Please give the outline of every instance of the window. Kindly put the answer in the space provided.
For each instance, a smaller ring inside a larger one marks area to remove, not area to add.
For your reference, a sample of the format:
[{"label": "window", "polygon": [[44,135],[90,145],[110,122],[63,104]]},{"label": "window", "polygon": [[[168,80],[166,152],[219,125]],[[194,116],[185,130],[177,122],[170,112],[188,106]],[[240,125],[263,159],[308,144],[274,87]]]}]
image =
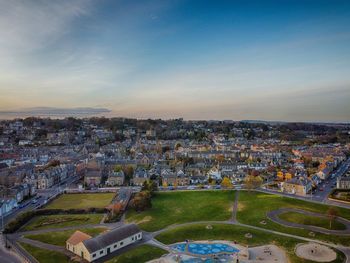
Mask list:
[{"label": "window", "polygon": [[120,242],[121,247],[123,244],[123,242]]},{"label": "window", "polygon": [[132,237],[132,240],[134,240],[134,237]]},{"label": "window", "polygon": [[115,244],[113,248],[116,248],[117,246],[117,244]]},{"label": "window", "polygon": [[101,252],[100,250],[100,255],[104,254],[103,253],[103,249]]},{"label": "window", "polygon": [[95,256],[96,258],[96,253],[92,254],[93,259]]}]

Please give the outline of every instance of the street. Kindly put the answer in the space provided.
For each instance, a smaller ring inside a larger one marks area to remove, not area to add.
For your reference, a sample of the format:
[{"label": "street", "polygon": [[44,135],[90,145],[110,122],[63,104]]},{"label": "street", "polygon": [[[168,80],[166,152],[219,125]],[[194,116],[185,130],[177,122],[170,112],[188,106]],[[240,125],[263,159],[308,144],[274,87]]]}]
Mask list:
[{"label": "street", "polygon": [[323,182],[319,185],[317,189],[313,191],[314,192],[305,196],[297,196],[293,194],[278,192],[270,190],[265,189],[259,190],[261,191],[274,194],[279,194],[285,196],[291,197],[304,200],[309,201],[319,202],[346,208],[350,208],[350,204],[347,204],[334,201],[328,200],[328,196],[331,192],[336,186],[336,182],[337,178],[341,176],[347,172],[350,168],[350,158],[349,158],[341,164],[328,178]]}]

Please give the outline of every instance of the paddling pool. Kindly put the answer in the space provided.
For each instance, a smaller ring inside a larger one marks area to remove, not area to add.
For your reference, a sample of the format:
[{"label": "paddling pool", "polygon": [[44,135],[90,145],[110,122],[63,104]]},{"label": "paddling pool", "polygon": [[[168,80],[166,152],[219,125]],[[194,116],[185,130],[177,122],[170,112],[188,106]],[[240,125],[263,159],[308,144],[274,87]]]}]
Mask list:
[{"label": "paddling pool", "polygon": [[226,244],[220,243],[212,243],[208,244],[204,243],[188,243],[190,244],[182,243],[178,243],[180,244],[173,245],[172,248],[177,251],[180,252],[186,252],[197,255],[203,255],[224,254],[226,254],[236,253],[240,251],[236,248],[232,246]]}]

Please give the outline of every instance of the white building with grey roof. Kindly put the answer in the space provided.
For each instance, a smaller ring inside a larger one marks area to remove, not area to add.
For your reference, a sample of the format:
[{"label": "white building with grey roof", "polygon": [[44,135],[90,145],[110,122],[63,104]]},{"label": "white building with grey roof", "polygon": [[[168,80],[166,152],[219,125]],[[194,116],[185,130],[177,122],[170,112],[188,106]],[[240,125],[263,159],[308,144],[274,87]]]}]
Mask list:
[{"label": "white building with grey roof", "polygon": [[95,237],[91,237],[83,232],[77,231],[66,241],[66,248],[70,251],[84,259],[90,262],[97,260],[124,247],[134,243],[142,239],[142,233],[140,229],[134,224],[128,224],[103,233]]}]

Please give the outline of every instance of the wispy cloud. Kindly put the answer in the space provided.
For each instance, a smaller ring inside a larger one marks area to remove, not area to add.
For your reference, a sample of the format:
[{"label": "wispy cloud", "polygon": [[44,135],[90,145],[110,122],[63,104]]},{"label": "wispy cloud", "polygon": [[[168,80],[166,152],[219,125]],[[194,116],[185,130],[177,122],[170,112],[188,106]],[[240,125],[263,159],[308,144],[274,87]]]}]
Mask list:
[{"label": "wispy cloud", "polygon": [[17,1],[13,0],[7,1],[0,1],[0,31],[2,36],[0,39],[0,54],[4,54],[4,51],[14,54],[16,52],[20,54],[37,50],[49,45],[58,40],[70,31],[69,25],[77,18],[89,14],[91,4],[89,0],[83,0],[71,1],[67,0],[57,1],[47,1],[43,0],[33,1],[19,0]]}]

